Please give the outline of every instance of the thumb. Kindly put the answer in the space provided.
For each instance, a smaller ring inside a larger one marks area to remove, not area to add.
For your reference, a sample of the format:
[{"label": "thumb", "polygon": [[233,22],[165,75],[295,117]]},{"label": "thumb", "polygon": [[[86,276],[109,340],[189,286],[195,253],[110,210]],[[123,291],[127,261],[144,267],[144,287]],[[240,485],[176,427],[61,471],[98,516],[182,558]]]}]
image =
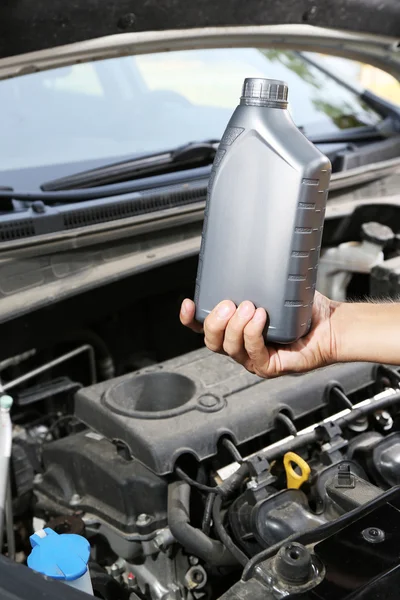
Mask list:
[{"label": "thumb", "polygon": [[270,364],[270,354],[267,347],[265,345],[263,334],[267,321],[267,315],[265,310],[261,308],[258,308],[253,317],[246,326],[244,330],[244,345],[253,367],[254,372],[261,377],[272,376],[269,372]]},{"label": "thumb", "polygon": [[189,299],[185,299],[182,303],[180,313],[180,320],[183,325],[191,329],[197,333],[203,333],[203,328],[201,324],[195,321],[195,305],[193,301]]}]

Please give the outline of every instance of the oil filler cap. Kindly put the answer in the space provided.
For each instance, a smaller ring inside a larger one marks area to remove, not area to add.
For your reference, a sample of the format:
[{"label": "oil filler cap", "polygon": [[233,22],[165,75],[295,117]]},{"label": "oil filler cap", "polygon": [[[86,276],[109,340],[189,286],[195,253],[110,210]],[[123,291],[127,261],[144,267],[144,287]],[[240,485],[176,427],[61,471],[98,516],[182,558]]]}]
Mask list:
[{"label": "oil filler cap", "polygon": [[240,101],[240,104],[275,108],[286,108],[288,103],[288,85],[283,81],[270,79],[256,78],[246,78],[243,85],[242,94]]}]

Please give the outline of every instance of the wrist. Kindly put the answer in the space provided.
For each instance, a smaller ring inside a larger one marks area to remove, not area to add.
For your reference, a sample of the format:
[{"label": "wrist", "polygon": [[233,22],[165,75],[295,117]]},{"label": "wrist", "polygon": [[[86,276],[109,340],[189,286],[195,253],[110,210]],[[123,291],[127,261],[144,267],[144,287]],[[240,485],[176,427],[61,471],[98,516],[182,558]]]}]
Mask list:
[{"label": "wrist", "polygon": [[363,326],[360,320],[360,314],[362,308],[361,304],[343,302],[336,305],[332,313],[331,322],[332,337],[334,340],[334,347],[335,351],[334,362],[348,362],[362,360],[360,357],[362,344],[362,332]]},{"label": "wrist", "polygon": [[335,308],[331,319],[332,335],[335,342],[336,354],[335,358],[336,362],[348,362],[355,361],[400,364],[400,305],[393,303],[382,303],[378,304],[369,302],[363,303],[341,303]]}]

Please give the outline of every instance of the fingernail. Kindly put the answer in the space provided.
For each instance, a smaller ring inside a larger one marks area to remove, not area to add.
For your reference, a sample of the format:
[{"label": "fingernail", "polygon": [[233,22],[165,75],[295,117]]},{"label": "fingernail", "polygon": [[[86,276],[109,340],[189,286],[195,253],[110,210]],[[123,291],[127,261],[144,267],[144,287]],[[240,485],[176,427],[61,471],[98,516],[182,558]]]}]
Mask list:
[{"label": "fingernail", "polygon": [[258,308],[255,313],[253,319],[253,321],[257,324],[261,324],[264,320],[265,322],[265,312],[262,308]]},{"label": "fingernail", "polygon": [[181,311],[183,315],[187,315],[189,311],[189,306],[190,302],[188,300],[184,300],[181,307]]},{"label": "fingernail", "polygon": [[217,308],[217,309],[216,313],[218,317],[222,319],[226,319],[229,315],[231,311],[231,306],[227,303],[221,303]]},{"label": "fingernail", "polygon": [[249,317],[254,311],[254,307],[251,302],[246,301],[242,303],[241,303],[238,309],[238,313],[240,317],[245,318]]}]

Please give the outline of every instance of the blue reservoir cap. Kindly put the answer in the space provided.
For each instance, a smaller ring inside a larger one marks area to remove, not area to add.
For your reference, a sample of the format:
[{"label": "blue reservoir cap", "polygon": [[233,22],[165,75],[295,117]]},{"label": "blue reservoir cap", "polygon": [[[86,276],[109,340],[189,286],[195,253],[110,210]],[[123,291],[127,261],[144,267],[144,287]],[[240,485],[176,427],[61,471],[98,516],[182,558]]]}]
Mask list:
[{"label": "blue reservoir cap", "polygon": [[90,555],[90,546],[88,541],[84,537],[74,534],[58,534],[50,528],[46,528],[30,536],[32,551],[28,557],[27,563],[30,568],[42,574],[54,579],[72,581],[77,579],[86,573],[88,560]]}]

